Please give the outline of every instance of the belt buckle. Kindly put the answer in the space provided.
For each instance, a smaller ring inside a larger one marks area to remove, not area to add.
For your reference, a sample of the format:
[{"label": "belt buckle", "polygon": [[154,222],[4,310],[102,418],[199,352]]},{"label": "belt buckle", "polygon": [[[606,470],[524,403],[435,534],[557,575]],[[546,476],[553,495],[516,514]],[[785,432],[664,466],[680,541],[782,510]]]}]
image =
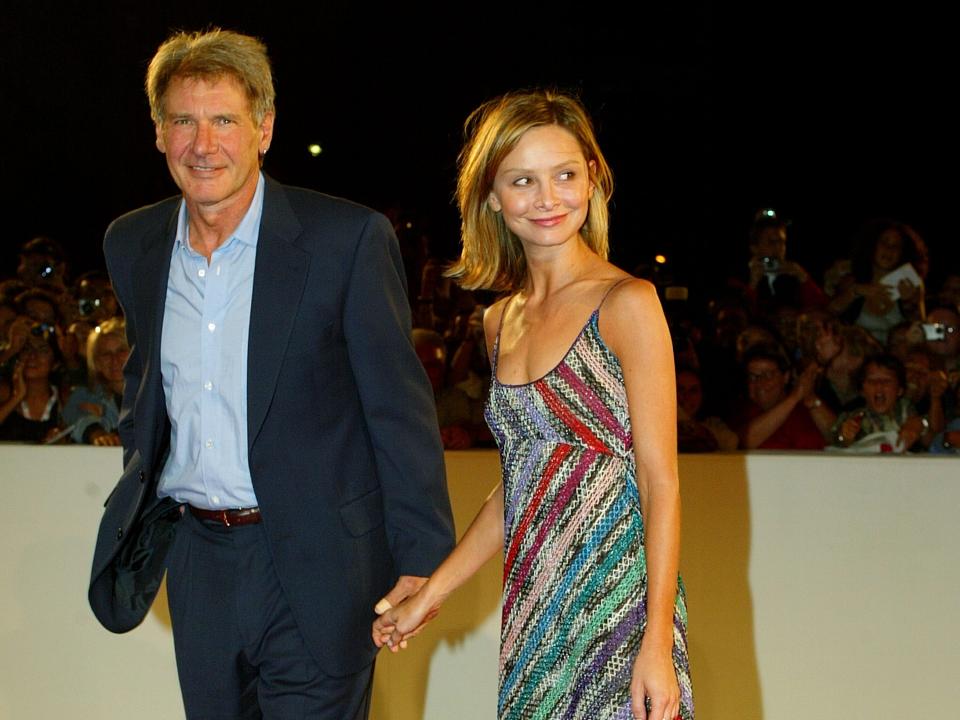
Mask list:
[{"label": "belt buckle", "polygon": [[231,527],[231,524],[229,520],[228,511],[225,509],[221,509],[221,515],[223,524],[228,527]]}]

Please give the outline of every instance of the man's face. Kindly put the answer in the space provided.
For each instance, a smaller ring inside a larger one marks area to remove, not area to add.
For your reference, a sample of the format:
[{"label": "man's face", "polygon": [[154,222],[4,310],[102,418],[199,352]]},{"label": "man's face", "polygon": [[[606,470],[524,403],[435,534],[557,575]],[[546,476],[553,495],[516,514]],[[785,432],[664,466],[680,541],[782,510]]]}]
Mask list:
[{"label": "man's face", "polygon": [[751,400],[764,411],[771,409],[784,397],[787,380],[787,374],[779,369],[778,365],[771,360],[758,358],[750,361],[747,367],[748,394]]},{"label": "man's face", "polygon": [[757,235],[755,244],[751,245],[751,253],[753,257],[774,257],[782,261],[785,259],[787,235],[785,227],[770,226],[762,228]]},{"label": "man's face", "polygon": [[229,75],[217,79],[175,78],[170,84],[164,97],[164,119],[156,128],[156,141],[158,149],[165,154],[170,172],[190,207],[224,211],[238,202],[249,203],[258,181],[260,155],[266,151],[272,139],[273,114],[269,112],[258,126],[252,118],[248,100],[238,81]]}]

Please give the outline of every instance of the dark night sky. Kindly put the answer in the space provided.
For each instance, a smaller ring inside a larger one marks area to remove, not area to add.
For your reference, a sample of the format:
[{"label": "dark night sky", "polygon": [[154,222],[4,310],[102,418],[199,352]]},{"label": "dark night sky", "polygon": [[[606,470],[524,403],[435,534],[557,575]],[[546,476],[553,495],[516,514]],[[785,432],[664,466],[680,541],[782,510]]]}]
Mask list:
[{"label": "dark night sky", "polygon": [[[695,2],[678,9],[638,9],[639,19],[628,20],[604,5],[543,5],[521,12],[502,4],[467,6],[479,14],[467,21],[448,13],[428,15],[409,8],[386,15],[370,7],[318,2],[306,14],[281,1],[252,5],[203,2],[84,3],[8,0],[0,14],[0,93],[5,151],[2,176],[7,245],[0,272],[12,273],[15,247],[36,234],[49,234],[68,246],[76,271],[99,265],[99,241],[109,220],[127,210],[174,193],[161,155],[156,152],[142,82],[147,61],[170,30],[216,24],[258,35],[269,45],[278,91],[276,136],[264,169],[279,180],[346,196],[380,209],[397,206],[426,226],[442,255],[456,252],[458,218],[450,201],[463,118],[480,102],[504,90],[543,83],[577,91],[591,112],[616,178],[612,234],[615,261],[629,268],[661,251],[675,260],[677,274],[699,281],[742,261],[746,228],[755,208],[771,205],[793,220],[790,254],[816,273],[844,251],[859,223],[873,215],[893,216],[915,225],[931,247],[934,271],[960,265],[953,228],[953,175],[957,152],[955,112],[948,112],[946,92],[956,88],[937,40],[947,32],[945,20],[919,12],[840,17],[835,10],[718,18],[708,4]],[[310,142],[322,143],[325,152],[314,160],[305,151]]]}]

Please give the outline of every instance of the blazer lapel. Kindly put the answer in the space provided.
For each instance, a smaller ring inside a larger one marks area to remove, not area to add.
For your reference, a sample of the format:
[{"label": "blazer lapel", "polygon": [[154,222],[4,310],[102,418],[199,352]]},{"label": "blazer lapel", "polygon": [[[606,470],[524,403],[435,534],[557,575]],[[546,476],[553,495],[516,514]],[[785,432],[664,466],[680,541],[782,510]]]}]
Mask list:
[{"label": "blazer lapel", "polygon": [[160,449],[156,440],[168,438],[166,409],[162,383],[160,361],[161,338],[172,248],[180,203],[175,201],[167,223],[157,233],[145,252],[134,264],[137,340],[142,346],[143,371],[137,398],[135,424],[137,439],[137,446],[141,451],[141,457],[151,472],[156,466],[157,454]]},{"label": "blazer lapel", "polygon": [[248,451],[252,449],[273,397],[279,372],[301,298],[309,268],[310,254],[293,243],[303,231],[281,185],[267,178],[264,196],[264,204],[257,248],[249,332],[247,382]]}]

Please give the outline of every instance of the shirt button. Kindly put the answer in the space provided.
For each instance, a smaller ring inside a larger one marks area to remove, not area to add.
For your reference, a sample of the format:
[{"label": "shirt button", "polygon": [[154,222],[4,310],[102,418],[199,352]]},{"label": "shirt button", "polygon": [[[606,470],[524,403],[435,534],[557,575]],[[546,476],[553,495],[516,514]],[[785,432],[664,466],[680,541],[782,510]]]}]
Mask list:
[{"label": "shirt button", "polygon": [[198,270],[198,274],[201,278],[205,277],[206,271],[204,268],[202,268]]},{"label": "shirt button", "polygon": [[212,390],[213,385],[212,382],[208,381],[204,383],[204,389],[208,391]]},{"label": "shirt button", "polygon": [[210,322],[207,327],[210,332],[214,332],[217,324]]},{"label": "shirt button", "polygon": [[214,444],[214,442],[212,439],[208,439],[205,444],[206,448],[213,448]]},{"label": "shirt button", "polygon": [[211,500],[214,505],[218,505],[220,504],[220,500],[219,496],[215,495],[213,495],[212,497],[211,495]]}]

